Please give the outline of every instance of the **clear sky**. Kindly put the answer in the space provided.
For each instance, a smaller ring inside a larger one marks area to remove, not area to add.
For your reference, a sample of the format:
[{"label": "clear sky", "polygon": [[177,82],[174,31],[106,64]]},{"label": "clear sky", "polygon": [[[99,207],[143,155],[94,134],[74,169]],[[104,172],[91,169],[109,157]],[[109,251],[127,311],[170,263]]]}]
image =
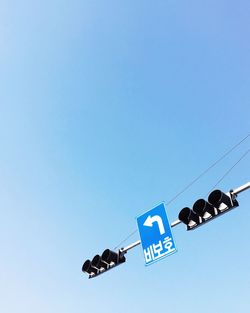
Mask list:
[{"label": "clear sky", "polygon": [[[162,201],[167,202],[191,181],[235,144],[248,134],[250,129],[250,5],[248,0],[131,1],[97,0],[58,0],[30,1],[0,0],[0,7],[0,269],[0,311],[5,313],[50,312],[70,313],[85,312],[97,313],[158,312],[185,313],[194,312],[250,312],[250,273],[249,269],[250,249],[249,238],[250,192],[246,191],[239,196],[240,207],[220,218],[193,232],[186,232],[183,224],[173,229],[178,252],[149,267],[145,267],[141,247],[137,247],[128,253],[125,264],[95,279],[89,280],[81,271],[82,262],[107,248],[113,248],[136,228],[136,217]],[[166,208],[171,221],[176,219],[181,208],[192,205],[195,200],[206,195],[213,186],[250,146],[250,136],[222,162]],[[234,168],[217,187],[227,191],[250,181],[249,154]],[[139,239],[137,232],[125,245]]]}]

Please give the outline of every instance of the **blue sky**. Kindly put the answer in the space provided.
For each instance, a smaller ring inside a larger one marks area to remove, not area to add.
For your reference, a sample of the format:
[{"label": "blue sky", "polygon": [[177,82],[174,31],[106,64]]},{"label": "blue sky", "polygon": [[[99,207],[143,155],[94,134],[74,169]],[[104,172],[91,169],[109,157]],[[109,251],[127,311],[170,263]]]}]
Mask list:
[{"label": "blue sky", "polygon": [[[250,284],[249,261],[250,256],[249,235],[249,190],[239,196],[240,208],[192,232],[186,232],[183,224],[173,229],[178,252],[162,261],[145,268],[140,246],[127,253],[127,263],[91,281],[81,271],[82,262],[107,248],[113,248],[137,227],[135,217],[163,201],[167,202],[193,179],[249,133],[250,35],[250,5],[248,1],[135,1],[25,1],[1,0],[0,5],[0,203],[1,216],[0,239],[0,274],[1,312],[61,312],[145,312],[160,311],[169,312],[246,312],[250,310],[249,297]],[[222,176],[249,148],[249,138],[216,167],[167,207],[168,215],[171,221],[176,219],[181,208],[192,205],[195,200],[204,196]],[[250,181],[249,160],[248,154],[217,187],[225,191]],[[139,239],[136,233],[125,245]]]}]

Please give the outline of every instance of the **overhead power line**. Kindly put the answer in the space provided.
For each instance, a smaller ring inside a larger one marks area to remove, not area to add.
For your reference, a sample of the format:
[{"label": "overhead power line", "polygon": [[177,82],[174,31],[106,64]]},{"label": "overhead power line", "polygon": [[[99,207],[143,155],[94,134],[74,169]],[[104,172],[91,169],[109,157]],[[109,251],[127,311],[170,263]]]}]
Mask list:
[{"label": "overhead power line", "polygon": [[233,164],[234,165],[230,167],[225,173],[216,183],[213,187],[208,193],[208,194],[223,180],[232,170],[245,156],[246,158],[246,156],[250,151],[250,149],[248,149],[238,160],[237,162]]},{"label": "overhead power line", "polygon": [[[188,207],[183,208],[179,213],[178,220],[170,224],[166,215],[165,208],[163,203],[154,208],[137,218],[138,227],[140,231],[140,240],[132,243],[126,247],[122,248],[117,251],[113,251],[109,249],[105,249],[101,255],[97,254],[91,259],[86,259],[82,266],[82,270],[90,279],[98,276],[126,262],[126,258],[125,256],[128,252],[130,250],[141,244],[143,250],[145,265],[149,265],[166,257],[177,251],[174,242],[170,227],[174,227],[182,223],[186,225],[187,231],[194,230],[211,221],[238,207],[239,203],[237,199],[238,194],[239,194],[250,188],[250,182],[249,182],[225,193],[220,190],[213,190],[209,195],[207,201],[203,199],[196,200],[191,209]],[[157,222],[159,232],[156,237],[151,231],[151,239],[148,238],[149,234],[147,230],[146,233],[143,226],[150,227],[153,218],[153,223]]]},{"label": "overhead power line", "polygon": [[[187,190],[196,182],[214,167],[227,156],[244,142],[250,135],[249,133],[248,135],[243,138],[233,146],[224,154],[213,163],[196,177],[181,190],[172,198],[165,204],[168,205],[173,202],[182,194]],[[249,148],[234,165],[219,179],[213,188],[217,186],[231,171],[249,152],[250,150]],[[138,230],[137,229],[132,232],[117,245],[117,246],[113,248],[116,249],[119,247],[135,234]]]}]

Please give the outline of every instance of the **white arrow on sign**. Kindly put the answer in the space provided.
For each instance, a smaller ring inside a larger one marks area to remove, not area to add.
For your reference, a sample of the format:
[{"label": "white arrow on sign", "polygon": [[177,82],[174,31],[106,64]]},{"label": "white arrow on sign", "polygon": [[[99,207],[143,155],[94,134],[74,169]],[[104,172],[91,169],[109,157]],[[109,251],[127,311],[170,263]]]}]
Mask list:
[{"label": "white arrow on sign", "polygon": [[154,222],[157,222],[161,236],[162,235],[165,233],[165,230],[162,219],[160,216],[156,215],[152,217],[149,215],[145,221],[143,225],[145,226],[152,227]]}]

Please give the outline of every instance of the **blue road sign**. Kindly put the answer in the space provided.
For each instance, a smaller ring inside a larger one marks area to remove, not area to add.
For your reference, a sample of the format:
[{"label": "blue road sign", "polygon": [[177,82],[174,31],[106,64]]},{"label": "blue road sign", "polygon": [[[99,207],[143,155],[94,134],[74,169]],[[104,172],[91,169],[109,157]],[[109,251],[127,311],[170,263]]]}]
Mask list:
[{"label": "blue road sign", "polygon": [[149,265],[176,252],[177,251],[173,237],[170,224],[167,216],[164,203],[160,204],[137,218],[137,223],[140,235],[143,252],[146,265]]}]

